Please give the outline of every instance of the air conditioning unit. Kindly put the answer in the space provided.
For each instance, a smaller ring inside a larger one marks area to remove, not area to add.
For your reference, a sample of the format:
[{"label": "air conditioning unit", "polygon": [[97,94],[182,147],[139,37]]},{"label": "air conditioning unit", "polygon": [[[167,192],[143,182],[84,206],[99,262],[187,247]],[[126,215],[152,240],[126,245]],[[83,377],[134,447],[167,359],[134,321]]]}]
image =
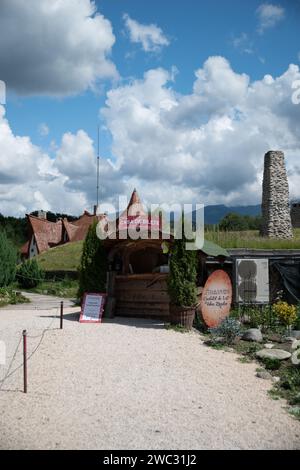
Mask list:
[{"label": "air conditioning unit", "polygon": [[256,304],[269,303],[269,264],[268,259],[236,259],[236,299],[237,303],[248,304]]}]

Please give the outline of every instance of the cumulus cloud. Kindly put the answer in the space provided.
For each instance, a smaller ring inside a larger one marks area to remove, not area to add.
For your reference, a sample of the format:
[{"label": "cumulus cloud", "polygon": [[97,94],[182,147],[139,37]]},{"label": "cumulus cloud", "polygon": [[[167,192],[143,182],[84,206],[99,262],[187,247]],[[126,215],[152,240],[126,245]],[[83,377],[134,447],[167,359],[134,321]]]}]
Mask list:
[{"label": "cumulus cloud", "polygon": [[124,14],[123,17],[127,31],[128,31],[130,39],[132,43],[140,44],[145,52],[158,52],[164,47],[169,45],[170,43],[168,39],[164,34],[161,28],[154,24],[146,25],[142,24],[131,18],[128,14]]},{"label": "cumulus cloud", "polygon": [[259,34],[263,34],[266,29],[269,29],[275,26],[283,19],[285,15],[285,11],[283,7],[269,3],[263,3],[257,8],[256,12],[258,16],[259,23],[258,28]]},{"label": "cumulus cloud", "polygon": [[197,72],[191,95],[180,95],[173,89],[170,72],[162,69],[151,70],[145,74],[144,78],[110,91],[107,96],[106,105],[102,112],[113,139],[113,153],[116,157],[120,175],[126,179],[128,185],[140,187],[146,198],[153,201],[196,201],[208,204],[221,203],[247,204],[260,202],[264,153],[270,149],[281,149],[285,151],[290,176],[291,194],[300,197],[299,178],[294,170],[300,155],[300,138],[297,126],[300,116],[300,106],[293,105],[291,99],[293,81],[300,77],[298,66],[292,64],[284,74],[276,78],[267,75],[261,80],[251,82],[246,74],[235,72],[224,57],[210,57]]},{"label": "cumulus cloud", "polygon": [[[275,77],[268,75],[259,80],[251,81],[247,75],[233,70],[229,62],[224,57],[209,57],[196,72],[191,94],[180,94],[175,90],[174,74],[161,68],[147,71],[143,77],[109,90],[102,112],[106,127],[111,134],[114,162],[101,158],[100,169],[101,202],[112,202],[120,194],[129,194],[135,186],[147,203],[195,202],[209,204],[255,204],[261,202],[261,193],[264,153],[271,149],[285,152],[292,198],[300,198],[299,162],[300,148],[299,122],[300,118],[300,105],[292,104],[292,84],[300,78],[298,65],[290,65],[282,75]],[[91,208],[96,198],[96,157],[92,140],[83,129],[73,134],[66,132],[53,150],[53,158],[32,143],[29,138],[14,135],[4,114],[4,107],[0,107],[0,188],[1,212],[21,215],[28,211],[41,208],[78,214],[85,208]]]},{"label": "cumulus cloud", "polygon": [[[30,138],[14,135],[6,118],[4,106],[0,106],[0,146],[1,150],[0,167],[0,212],[5,214],[22,216],[26,213],[38,209],[51,210],[55,212],[65,212],[79,215],[85,209],[91,209],[96,197],[96,158],[93,148],[93,142],[84,131],[80,130],[75,134],[67,133],[62,136],[62,140],[56,151],[54,158],[52,158],[31,142]],[[100,167],[101,195],[105,194],[108,199],[116,192],[119,186],[122,191],[123,185],[118,181],[119,175],[108,161],[101,157]]]},{"label": "cumulus cloud", "polygon": [[117,76],[116,67],[109,58],[115,39],[110,21],[98,12],[94,2],[90,0],[28,0],[24,1],[14,0],[0,0],[0,29],[1,33],[0,48],[0,76],[6,83],[8,88],[22,95],[53,95],[58,96],[75,94],[97,86],[99,80]]}]

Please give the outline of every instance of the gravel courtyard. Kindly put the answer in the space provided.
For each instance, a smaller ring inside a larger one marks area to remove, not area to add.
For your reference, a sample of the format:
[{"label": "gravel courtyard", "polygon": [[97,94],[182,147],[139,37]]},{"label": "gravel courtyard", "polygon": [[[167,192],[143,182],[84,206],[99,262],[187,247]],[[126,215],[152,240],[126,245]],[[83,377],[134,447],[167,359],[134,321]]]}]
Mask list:
[{"label": "gravel courtyard", "polygon": [[[163,325],[147,320],[113,319],[99,325],[78,323],[78,308],[67,307],[63,331],[59,330],[56,303],[52,302],[48,309],[39,310],[29,304],[17,309],[0,309],[0,340],[5,341],[7,350],[7,364],[0,366],[0,381],[5,376],[23,329],[27,329],[29,353],[35,351],[28,364],[28,395],[22,394],[22,368],[20,368],[3,383],[0,393],[0,449],[7,449],[300,449],[300,423],[287,414],[284,401],[270,399],[267,393],[272,384],[255,376],[256,364],[243,364],[237,361],[237,354],[210,349],[203,345],[197,333],[182,334],[165,329]],[[21,344],[12,365],[11,372],[22,363]],[[41,338],[44,328],[49,328]]]}]

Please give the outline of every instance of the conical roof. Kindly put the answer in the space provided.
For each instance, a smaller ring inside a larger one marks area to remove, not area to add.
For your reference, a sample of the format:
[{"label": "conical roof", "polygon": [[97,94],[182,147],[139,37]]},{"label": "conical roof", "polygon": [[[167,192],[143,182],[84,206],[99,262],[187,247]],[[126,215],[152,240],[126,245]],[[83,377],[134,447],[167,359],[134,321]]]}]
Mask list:
[{"label": "conical roof", "polygon": [[126,211],[122,212],[121,218],[124,217],[135,217],[141,215],[148,215],[145,211],[139,196],[136,189],[135,188],[132,194],[128,205]]}]

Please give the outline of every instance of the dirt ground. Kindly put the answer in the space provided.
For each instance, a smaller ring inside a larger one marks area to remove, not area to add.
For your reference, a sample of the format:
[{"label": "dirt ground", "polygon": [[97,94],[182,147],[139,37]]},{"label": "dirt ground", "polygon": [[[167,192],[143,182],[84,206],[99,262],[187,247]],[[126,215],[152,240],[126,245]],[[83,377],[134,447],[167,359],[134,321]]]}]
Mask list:
[{"label": "dirt ground", "polygon": [[58,306],[53,300],[49,305],[45,302],[41,311],[26,304],[23,309],[0,309],[0,341],[5,341],[7,356],[6,365],[0,365],[0,382],[6,374],[23,329],[27,328],[29,353],[34,353],[28,362],[28,394],[22,393],[22,366],[21,343],[9,372],[14,372],[0,387],[0,449],[296,449],[300,449],[300,423],[290,416],[284,408],[286,404],[283,400],[274,401],[267,395],[272,383],[255,377],[256,364],[239,363],[237,354],[211,349],[202,344],[201,338],[196,332],[184,334],[165,329],[163,325],[153,321],[116,318],[100,324],[79,324],[78,319],[78,308],[67,307],[63,330],[59,330]]}]

